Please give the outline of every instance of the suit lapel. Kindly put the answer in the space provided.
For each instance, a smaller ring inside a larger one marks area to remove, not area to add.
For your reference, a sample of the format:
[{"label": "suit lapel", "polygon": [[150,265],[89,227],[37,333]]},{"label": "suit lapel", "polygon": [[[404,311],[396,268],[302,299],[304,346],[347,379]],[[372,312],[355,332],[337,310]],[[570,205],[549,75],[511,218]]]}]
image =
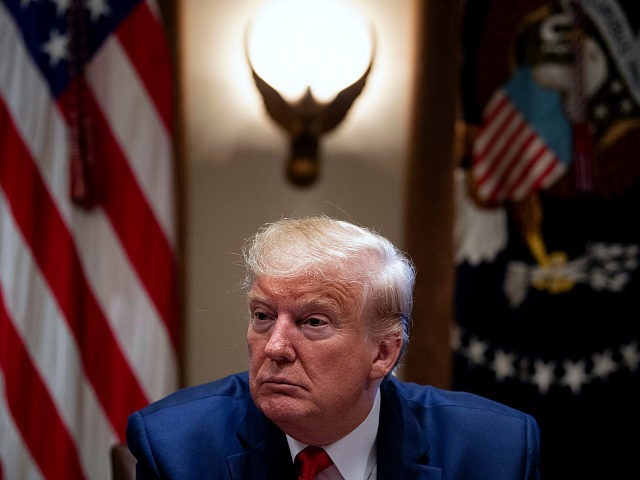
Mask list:
[{"label": "suit lapel", "polygon": [[241,427],[237,433],[239,441],[244,446],[245,451],[229,456],[227,460],[229,471],[229,478],[233,480],[249,479],[253,480],[286,479],[293,478],[293,466],[285,435],[251,403]]},{"label": "suit lapel", "polygon": [[[377,443],[377,480],[394,480],[400,478],[404,480],[442,480],[442,470],[429,465],[429,446],[424,428],[417,420],[406,401],[397,392],[394,384],[395,380],[385,380],[381,387],[381,409]],[[284,480],[294,478],[293,466],[285,435],[251,403],[237,433],[239,441],[246,450],[228,457],[229,479],[234,480],[250,479],[255,480]]]},{"label": "suit lapel", "polygon": [[390,480],[400,478],[408,480],[440,480],[442,476],[441,469],[429,465],[429,454],[430,446],[423,427],[418,421],[407,403],[396,391],[394,379],[384,380],[381,386],[381,409],[377,443],[378,480]]},{"label": "suit lapel", "polygon": [[254,448],[242,453],[230,456],[227,459],[229,470],[229,478],[233,480],[269,480],[280,479],[285,480],[294,478],[293,468],[288,449],[284,451],[272,448],[273,444],[266,440],[263,444],[258,445]]}]

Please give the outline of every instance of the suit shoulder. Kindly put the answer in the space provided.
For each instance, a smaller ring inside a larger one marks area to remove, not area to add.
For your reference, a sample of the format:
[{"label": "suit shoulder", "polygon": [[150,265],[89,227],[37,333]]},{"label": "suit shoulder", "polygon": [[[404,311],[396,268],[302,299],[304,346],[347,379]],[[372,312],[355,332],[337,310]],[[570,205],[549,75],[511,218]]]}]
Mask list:
[{"label": "suit shoulder", "polygon": [[130,415],[127,424],[127,442],[131,451],[138,460],[139,469],[155,473],[154,478],[222,478],[216,473],[227,470],[227,457],[243,452],[244,447],[239,437],[247,438],[247,431],[260,440],[272,432],[271,426],[254,404],[249,391],[247,373],[233,375],[209,383],[182,389]]},{"label": "suit shoulder", "polygon": [[201,403],[206,400],[212,402],[221,401],[228,405],[228,399],[233,399],[244,400],[250,397],[247,372],[242,373],[235,374],[204,384],[183,388],[147,406],[138,412],[141,416],[147,416],[163,410],[178,407],[187,406],[194,403]]},{"label": "suit shoulder", "polygon": [[530,416],[518,410],[493,400],[472,393],[440,389],[432,386],[425,386],[394,379],[388,382],[385,382],[386,386],[392,393],[400,397],[411,404],[416,408],[435,409],[445,409],[464,410],[471,414],[474,410],[480,413],[491,413],[499,415],[517,418],[525,418]]},{"label": "suit shoulder", "polygon": [[[454,478],[503,479],[526,478],[539,478],[537,473],[540,433],[536,422],[532,416],[492,400],[470,393],[444,390],[429,386],[422,386],[392,379],[382,382],[381,424],[386,428],[386,438],[396,438],[399,433],[405,437],[410,445],[421,445],[428,454],[432,466],[446,470]],[[466,470],[470,465],[473,470]]]}]

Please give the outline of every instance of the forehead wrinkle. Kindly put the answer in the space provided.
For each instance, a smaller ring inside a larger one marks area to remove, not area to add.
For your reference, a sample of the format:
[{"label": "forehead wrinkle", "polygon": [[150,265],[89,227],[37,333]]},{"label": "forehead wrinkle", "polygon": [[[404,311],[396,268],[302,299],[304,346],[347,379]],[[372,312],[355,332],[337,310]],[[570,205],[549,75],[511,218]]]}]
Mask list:
[{"label": "forehead wrinkle", "polygon": [[281,281],[276,278],[259,278],[254,282],[248,295],[249,302],[261,302],[276,307],[283,308],[303,309],[308,310],[313,308],[332,310],[344,315],[353,313],[356,302],[354,296],[355,286],[338,282],[326,284],[315,282],[311,280]]}]

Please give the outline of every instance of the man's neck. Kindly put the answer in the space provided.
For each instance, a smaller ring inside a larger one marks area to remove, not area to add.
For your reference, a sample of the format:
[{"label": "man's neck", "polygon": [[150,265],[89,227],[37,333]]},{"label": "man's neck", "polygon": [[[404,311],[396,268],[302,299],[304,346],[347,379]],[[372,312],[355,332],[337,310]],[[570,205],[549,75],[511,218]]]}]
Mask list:
[{"label": "man's neck", "polygon": [[[339,472],[345,479],[354,478],[365,478],[365,472],[368,474],[375,465],[376,461],[376,439],[379,421],[381,398],[379,388],[375,394],[374,401],[367,417],[349,433],[341,438],[327,445],[322,445],[332,459]],[[287,439],[292,459],[307,445],[287,435]]]}]

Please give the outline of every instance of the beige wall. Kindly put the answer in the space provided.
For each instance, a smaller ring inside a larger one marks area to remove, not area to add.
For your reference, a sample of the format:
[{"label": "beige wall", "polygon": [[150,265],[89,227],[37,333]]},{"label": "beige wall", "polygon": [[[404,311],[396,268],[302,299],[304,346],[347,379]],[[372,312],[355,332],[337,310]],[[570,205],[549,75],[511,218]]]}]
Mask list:
[{"label": "beige wall", "polygon": [[287,184],[284,175],[284,159],[287,154],[287,139],[268,118],[250,78],[242,50],[243,28],[252,11],[265,2],[257,0],[188,0],[180,3],[182,109],[184,116],[184,142],[186,169],[186,206],[185,258],[186,280],[185,383],[199,383],[246,368],[245,332],[247,316],[240,286],[242,271],[239,265],[239,255],[244,240],[262,224],[284,216],[324,213],[373,227],[399,245],[403,244],[403,213],[411,80],[412,0],[347,0],[370,17],[377,31],[377,55],[375,65],[364,91],[342,125],[321,144],[322,166],[320,181],[310,188],[300,189]]}]

